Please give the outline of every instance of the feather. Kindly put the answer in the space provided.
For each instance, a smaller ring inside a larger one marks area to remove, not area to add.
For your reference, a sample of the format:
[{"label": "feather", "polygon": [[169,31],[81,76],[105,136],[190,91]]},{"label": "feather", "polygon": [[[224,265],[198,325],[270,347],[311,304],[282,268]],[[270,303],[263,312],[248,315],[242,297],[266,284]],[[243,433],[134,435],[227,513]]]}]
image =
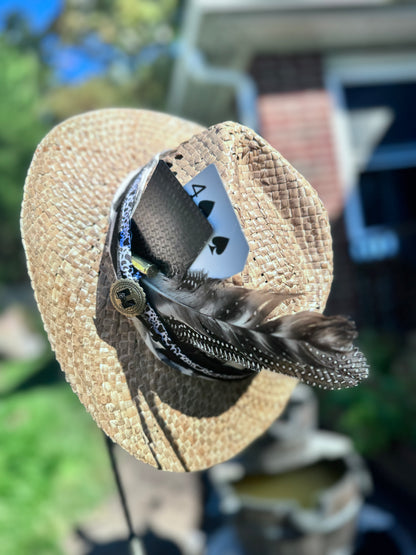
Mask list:
[{"label": "feather", "polygon": [[214,374],[225,379],[240,377],[266,369],[295,377],[306,383],[328,389],[354,386],[368,375],[368,367],[364,357],[351,343],[356,336],[355,325],[349,320],[341,316],[327,317],[315,312],[305,312],[274,318],[272,313],[292,295],[227,286],[218,280],[206,279],[203,275],[189,274],[182,280],[168,278],[162,274],[152,278],[143,276],[140,281],[150,304],[165,328],[170,338],[192,360],[196,360],[207,370],[206,375]]}]

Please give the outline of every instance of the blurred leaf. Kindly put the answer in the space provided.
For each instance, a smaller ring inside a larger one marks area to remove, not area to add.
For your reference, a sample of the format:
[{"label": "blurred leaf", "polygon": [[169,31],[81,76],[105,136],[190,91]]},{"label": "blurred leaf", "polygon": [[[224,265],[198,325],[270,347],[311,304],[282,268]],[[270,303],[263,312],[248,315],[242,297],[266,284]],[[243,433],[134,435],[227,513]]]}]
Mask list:
[{"label": "blurred leaf", "polygon": [[12,361],[8,360],[0,362],[0,397],[5,394],[9,393],[26,379],[42,368],[47,361],[51,359],[51,352],[46,355],[38,359],[26,360],[14,360]]},{"label": "blurred leaf", "polygon": [[2,185],[0,189],[0,233],[2,240],[0,244],[0,281],[26,279],[26,270],[21,246],[19,226],[19,216],[25,178],[35,147],[47,130],[40,117],[40,79],[41,69],[39,61],[34,54],[24,53],[0,40],[0,66],[2,70],[0,76],[0,173],[2,177]]},{"label": "blurred leaf", "polygon": [[102,437],[97,428],[67,384],[44,387],[36,387],[1,400],[0,409],[0,524],[1,552],[10,555],[21,555],[26,553],[61,554],[60,544],[75,524],[80,522],[85,511],[90,510],[108,493],[111,482],[108,461]]},{"label": "blurred leaf", "polygon": [[53,113],[56,121],[60,121],[76,114],[91,110],[109,107],[138,107],[159,110],[165,109],[165,102],[171,68],[171,59],[161,56],[154,63],[138,69],[132,78],[121,84],[115,82],[107,76],[94,78],[76,86],[67,86],[57,87],[49,91],[44,99],[45,106]]},{"label": "blurred leaf", "polygon": [[49,92],[45,100],[57,120],[60,121],[76,114],[95,109],[118,106],[127,106],[133,104],[131,96],[131,86],[126,86],[122,87],[116,85],[106,78],[94,78],[80,85],[71,87],[57,87]]},{"label": "blurred leaf", "polygon": [[416,378],[415,373],[408,370],[410,365],[416,370],[416,341],[411,349],[403,345],[403,338],[393,335],[382,334],[375,331],[369,331],[361,334],[360,346],[366,355],[370,365],[370,378],[355,388],[324,393],[320,395],[323,420],[325,425],[343,433],[350,435],[358,450],[365,455],[372,456],[388,451],[397,443],[413,444],[416,448],[416,435],[414,429],[414,423],[416,419],[416,404],[414,400]]},{"label": "blurred leaf", "polygon": [[55,22],[53,28],[63,41],[70,44],[83,44],[87,38],[93,34],[97,35],[103,42],[122,49],[128,54],[135,56],[143,45],[159,40],[163,34],[169,37],[169,30],[172,31],[172,19],[179,4],[179,0],[134,0],[116,0],[111,2],[107,0],[92,0],[81,2],[77,0],[67,0],[62,12]]}]

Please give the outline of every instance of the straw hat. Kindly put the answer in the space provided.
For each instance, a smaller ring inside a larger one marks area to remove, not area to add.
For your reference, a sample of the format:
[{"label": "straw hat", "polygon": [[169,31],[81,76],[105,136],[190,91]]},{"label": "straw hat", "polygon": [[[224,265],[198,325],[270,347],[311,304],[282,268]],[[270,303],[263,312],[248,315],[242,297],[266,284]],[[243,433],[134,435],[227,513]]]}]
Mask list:
[{"label": "straw hat", "polygon": [[21,224],[29,271],[38,304],[51,345],[71,387],[99,426],[111,438],[136,458],[160,469],[172,471],[190,471],[204,469],[234,456],[264,431],[280,415],[297,381],[293,378],[263,370],[252,379],[227,382],[186,376],[159,361],[147,348],[130,321],[114,309],[108,297],[112,279],[109,257],[104,249],[112,200],[117,187],[131,171],[147,163],[155,153],[172,149],[165,158],[183,185],[211,163],[215,164],[224,182],[250,247],[245,270],[232,278],[233,283],[251,288],[269,288],[293,294],[283,307],[286,314],[306,310],[323,311],[332,280],[332,255],[330,231],[326,212],[313,188],[279,153],[253,131],[239,124],[228,122],[205,129],[195,124],[169,115],[142,110],[110,109],[83,114],[65,121],[50,132],[38,146],[26,180]]}]

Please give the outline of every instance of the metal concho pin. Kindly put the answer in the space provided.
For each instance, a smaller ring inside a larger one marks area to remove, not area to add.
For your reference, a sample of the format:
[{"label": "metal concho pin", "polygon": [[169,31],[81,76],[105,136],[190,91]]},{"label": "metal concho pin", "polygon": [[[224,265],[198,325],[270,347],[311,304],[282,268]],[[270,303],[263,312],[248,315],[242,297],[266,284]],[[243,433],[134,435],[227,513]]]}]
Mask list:
[{"label": "metal concho pin", "polygon": [[142,314],[146,306],[146,296],[141,286],[135,281],[131,279],[121,279],[112,284],[110,291],[110,299],[115,309],[125,316],[133,317]]}]

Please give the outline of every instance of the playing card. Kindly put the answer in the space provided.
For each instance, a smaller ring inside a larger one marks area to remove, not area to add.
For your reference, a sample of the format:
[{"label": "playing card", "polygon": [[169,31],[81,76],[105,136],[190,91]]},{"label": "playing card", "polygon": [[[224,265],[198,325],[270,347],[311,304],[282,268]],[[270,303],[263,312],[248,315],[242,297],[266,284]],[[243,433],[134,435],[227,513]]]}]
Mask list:
[{"label": "playing card", "polygon": [[214,164],[211,164],[185,185],[184,189],[207,218],[214,231],[205,247],[190,267],[190,271],[204,271],[208,277],[222,279],[232,276],[240,272],[244,268],[249,251],[249,247],[220,176]]}]

